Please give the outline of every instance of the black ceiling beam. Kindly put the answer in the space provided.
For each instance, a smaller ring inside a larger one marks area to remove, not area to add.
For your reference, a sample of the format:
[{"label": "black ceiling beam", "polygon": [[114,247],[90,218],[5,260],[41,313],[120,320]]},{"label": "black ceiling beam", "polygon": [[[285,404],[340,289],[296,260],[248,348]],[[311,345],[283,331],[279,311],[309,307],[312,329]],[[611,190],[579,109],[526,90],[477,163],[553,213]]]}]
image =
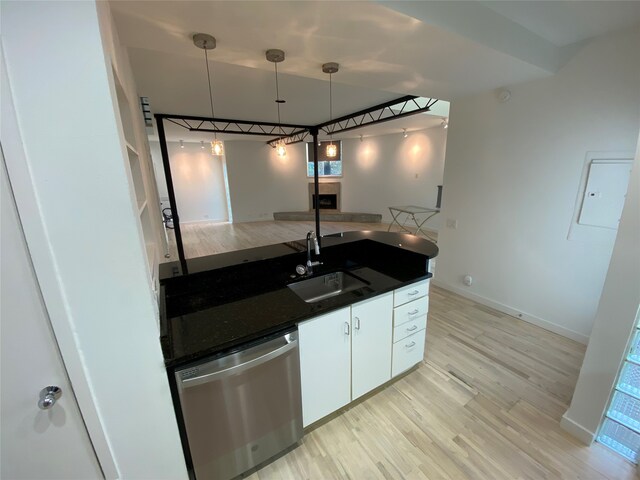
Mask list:
[{"label": "black ceiling beam", "polygon": [[[329,134],[341,133],[363,127],[381,123],[413,115],[430,111],[431,107],[439,100],[435,99],[428,99],[423,107],[415,100],[421,97],[413,96],[406,96],[398,99],[365,109],[355,113],[341,117],[332,121],[323,123],[318,126],[324,133]],[[409,111],[405,111],[405,107],[412,104],[418,108]]]},{"label": "black ceiling beam", "polygon": [[281,136],[273,139],[267,142],[271,147],[275,148],[278,141],[282,139],[286,145],[289,145],[298,143],[303,142],[306,137],[311,133],[307,128],[306,130],[300,130],[292,133],[285,136]]},{"label": "black ceiling beam", "polygon": [[394,100],[389,101],[375,106],[364,109],[360,111],[337,118],[320,124],[315,127],[321,129],[332,124],[353,118],[362,115],[392,106],[404,102],[415,99],[420,97],[411,95],[407,95]]},{"label": "black ceiling beam", "polygon": [[[216,128],[212,129],[206,128],[189,128],[188,131],[202,132],[223,133],[242,134],[249,135],[268,136],[272,136],[277,134],[279,132],[271,131],[260,131],[244,130],[240,129],[236,130],[221,128]],[[291,135],[294,135],[298,132],[294,132],[290,133],[284,133],[281,138],[285,138]],[[274,128],[275,131],[279,128]]]},{"label": "black ceiling beam", "polygon": [[[382,103],[336,119],[314,126],[291,124],[280,124],[273,122],[264,122],[183,115],[167,114],[155,114],[156,120],[163,119],[190,131],[265,136],[279,135],[266,143],[273,147],[278,141],[283,140],[288,145],[304,141],[311,129],[321,130],[326,134],[339,133],[429,111],[438,100],[429,98],[423,107],[416,100],[423,97],[407,95],[396,99]],[[418,107],[408,111],[404,111],[408,105]],[[287,132],[281,131],[285,129],[289,130]]]},{"label": "black ceiling beam", "polygon": [[[257,121],[253,121],[230,119],[218,118],[195,116],[168,114],[156,114],[155,117],[158,118],[180,120],[188,120],[204,122],[212,122],[233,124],[242,125],[260,125],[272,127],[283,127],[299,129],[308,129],[312,127],[307,125],[287,124],[280,124],[272,122]],[[193,128],[178,124],[177,122],[172,122],[185,128]],[[237,132],[241,134],[245,132]],[[231,133],[230,131],[225,133]]]}]

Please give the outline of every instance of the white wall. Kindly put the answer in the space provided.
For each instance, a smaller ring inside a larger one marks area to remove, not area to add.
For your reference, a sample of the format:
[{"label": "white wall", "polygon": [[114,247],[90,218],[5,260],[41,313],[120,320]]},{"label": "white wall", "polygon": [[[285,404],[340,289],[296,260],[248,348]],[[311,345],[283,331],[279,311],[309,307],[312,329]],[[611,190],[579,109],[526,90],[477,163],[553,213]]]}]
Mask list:
[{"label": "white wall", "polygon": [[[634,151],[638,132],[640,108],[640,58],[637,54],[640,32],[638,28],[593,41],[586,46],[553,77],[511,87],[512,99],[499,104],[493,91],[452,102],[444,179],[443,218],[457,220],[458,229],[443,228],[440,233],[437,283],[450,289],[585,343],[589,337],[614,242],[600,239],[573,241],[567,239],[586,153],[590,151]],[[464,288],[462,281],[465,274],[473,275],[474,284]]]},{"label": "white wall", "polygon": [[303,143],[287,146],[287,157],[279,158],[274,150],[263,141],[225,141],[229,190],[234,222],[242,222],[266,220],[273,220],[273,212],[284,211],[297,211],[308,210],[308,197],[306,177],[306,159]]},{"label": "white wall", "polygon": [[[446,130],[439,127],[410,133],[406,140],[401,134],[367,137],[361,143],[359,139],[343,139],[343,178],[321,178],[320,182],[341,182],[342,211],[350,212],[378,213],[383,215],[383,221],[390,221],[389,206],[410,204],[436,206],[437,186],[442,184],[446,138]],[[289,145],[286,159],[279,158],[271,148],[262,142],[250,141],[225,141],[230,194],[234,221],[239,222],[272,219],[273,212],[288,211],[305,211],[309,209],[307,184],[314,180],[306,176],[306,144]],[[437,216],[427,225],[435,229],[439,224]]]},{"label": "white wall", "polygon": [[640,305],[640,137],[635,162],[611,260],[593,328],[570,408],[564,415],[561,423],[564,428],[588,444],[592,441],[603,416],[620,367],[624,358],[628,342],[634,329]]},{"label": "white wall", "polygon": [[[15,196],[45,303],[83,415],[88,429],[107,478],[186,478],[187,474],[158,337],[156,310],[134,195],[130,187],[125,143],[116,118],[117,104],[110,62],[123,58],[106,42],[112,33],[107,2],[4,2],[2,6],[2,43],[26,160],[6,154],[10,179],[21,178]],[[95,409],[106,444],[97,436],[92,413]],[[127,65],[121,63],[117,69],[122,76],[128,71]],[[2,144],[16,142],[17,137],[4,138]],[[40,460],[46,459],[47,451],[37,451]],[[42,112],[56,112],[53,117]],[[30,40],[23,41],[28,31]]]},{"label": "white wall", "polygon": [[[383,222],[392,221],[388,206],[411,205],[435,207],[437,198],[437,185],[442,185],[447,134],[447,130],[439,127],[409,133],[408,137],[404,138],[402,133],[371,137],[365,137],[362,142],[358,139],[343,140],[343,178],[339,180],[342,184],[342,210],[352,212],[378,213],[383,215]],[[441,223],[441,215],[437,215],[424,226],[437,230]]]},{"label": "white wall", "polygon": [[[174,189],[178,205],[181,224],[188,223],[228,220],[226,192],[223,169],[223,161],[222,157],[211,155],[210,146],[206,142],[204,150],[199,142],[184,142],[182,149],[179,142],[166,142],[169,155]],[[160,198],[168,197],[159,142],[151,142],[150,146],[159,185]]]}]

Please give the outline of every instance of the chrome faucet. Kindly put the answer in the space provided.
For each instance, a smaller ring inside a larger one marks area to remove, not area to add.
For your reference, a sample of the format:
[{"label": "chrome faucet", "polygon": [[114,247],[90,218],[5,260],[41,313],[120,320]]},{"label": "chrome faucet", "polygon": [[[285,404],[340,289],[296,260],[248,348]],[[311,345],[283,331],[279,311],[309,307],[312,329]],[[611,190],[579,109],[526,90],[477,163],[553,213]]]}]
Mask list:
[{"label": "chrome faucet", "polygon": [[297,274],[306,274],[308,275],[313,273],[313,267],[323,264],[319,261],[311,261],[311,243],[313,240],[315,254],[318,255],[320,254],[320,248],[318,242],[317,237],[314,231],[309,231],[307,234],[306,239],[307,261],[305,266],[300,265],[296,268]]}]

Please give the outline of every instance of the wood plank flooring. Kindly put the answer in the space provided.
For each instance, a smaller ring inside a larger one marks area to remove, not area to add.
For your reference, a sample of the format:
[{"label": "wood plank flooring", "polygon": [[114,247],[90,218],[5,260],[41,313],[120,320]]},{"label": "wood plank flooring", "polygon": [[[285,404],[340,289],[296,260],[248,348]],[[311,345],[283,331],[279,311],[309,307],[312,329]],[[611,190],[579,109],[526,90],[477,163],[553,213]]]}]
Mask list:
[{"label": "wood plank flooring", "polygon": [[[636,467],[599,444],[587,448],[561,429],[558,422],[568,407],[583,358],[585,346],[449,292],[432,286],[424,362],[401,379],[308,431],[299,446],[247,477],[251,480],[300,479],[591,479],[622,480],[636,478]],[[190,228],[190,254],[216,253],[232,246],[243,248],[301,238],[313,226],[305,222],[260,222],[235,225],[222,233],[204,228]],[[375,225],[327,225],[323,224],[323,232],[339,229],[375,228]],[[377,224],[378,229],[386,229],[386,225]]]},{"label": "wood plank flooring", "polygon": [[584,352],[584,346],[436,287],[431,287],[425,358],[416,370],[306,434],[300,446],[249,476],[250,480],[279,479],[603,479],[618,480],[636,478],[636,467],[597,443],[587,448],[561,429],[559,421],[570,401]]},{"label": "wood plank flooring", "polygon": [[[268,245],[290,241],[299,240],[305,237],[308,231],[315,230],[315,222],[283,221],[262,221],[264,222],[230,223],[200,223],[181,225],[181,231],[186,258],[191,258],[230,251]],[[321,222],[321,234],[325,235],[347,231],[364,230],[387,231],[389,224],[379,223]],[[168,230],[170,258],[163,261],[173,261],[178,259],[174,231]]]}]

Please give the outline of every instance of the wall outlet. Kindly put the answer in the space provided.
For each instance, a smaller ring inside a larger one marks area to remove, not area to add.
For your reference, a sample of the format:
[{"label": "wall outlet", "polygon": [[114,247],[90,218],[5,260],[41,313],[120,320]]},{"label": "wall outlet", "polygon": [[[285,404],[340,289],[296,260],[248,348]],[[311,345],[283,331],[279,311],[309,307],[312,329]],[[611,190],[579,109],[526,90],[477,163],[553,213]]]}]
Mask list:
[{"label": "wall outlet", "polygon": [[447,219],[446,222],[446,227],[452,229],[457,229],[458,227],[458,221],[454,219]]}]

